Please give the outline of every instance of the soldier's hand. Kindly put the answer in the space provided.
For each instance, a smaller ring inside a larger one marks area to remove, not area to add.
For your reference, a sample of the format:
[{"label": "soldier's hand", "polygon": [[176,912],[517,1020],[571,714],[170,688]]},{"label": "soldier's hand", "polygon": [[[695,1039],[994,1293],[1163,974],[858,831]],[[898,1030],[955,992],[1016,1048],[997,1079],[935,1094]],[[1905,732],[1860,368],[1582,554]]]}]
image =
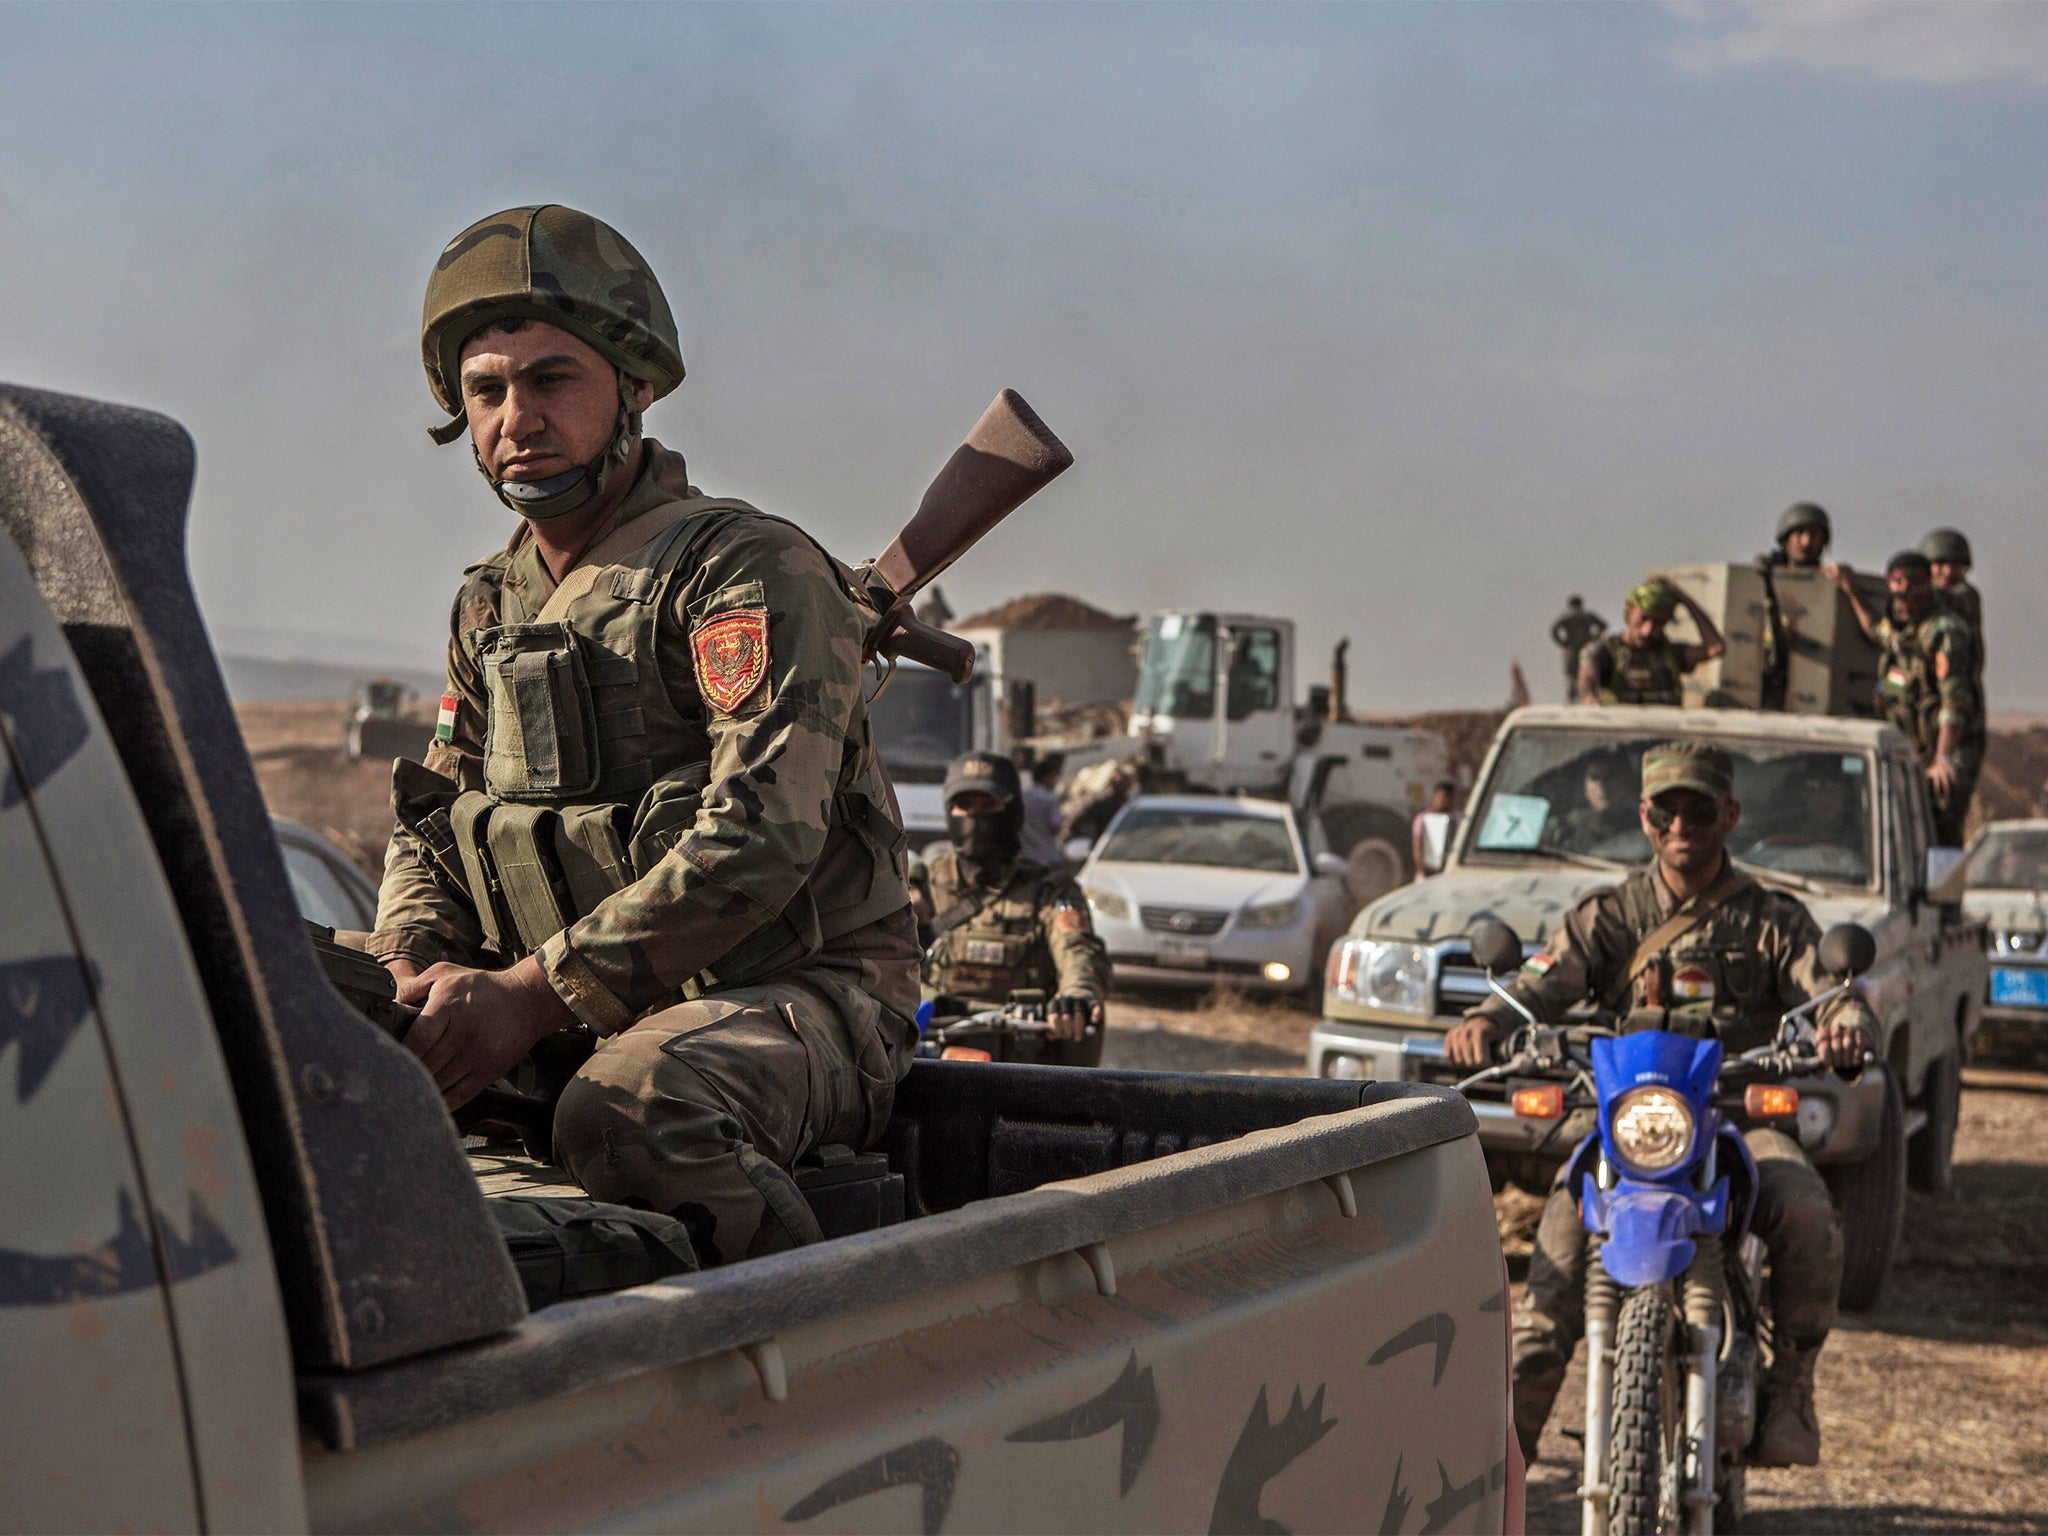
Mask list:
[{"label": "soldier's hand", "polygon": [[399,984],[398,1001],[422,1010],[403,1041],[428,1070],[449,1109],[457,1109],[498,1080],[546,1034],[574,1023],[574,1016],[556,993],[533,956],[506,971],[484,971],[442,962]]},{"label": "soldier's hand", "polygon": [[1848,593],[1853,590],[1853,569],[1845,562],[1825,563],[1822,567],[1823,574],[1843,592]]},{"label": "soldier's hand", "polygon": [[1959,769],[1953,759],[1939,757],[1926,770],[1926,776],[1931,790],[1938,795],[1947,795],[1953,792],[1960,779]]},{"label": "soldier's hand", "polygon": [[1445,1040],[1445,1055],[1456,1066],[1474,1070],[1491,1065],[1494,1047],[1502,1036],[1498,1026],[1484,1015],[1470,1015],[1446,1033]]},{"label": "soldier's hand", "polygon": [[1048,1005],[1047,1016],[1053,1038],[1077,1041],[1084,1037],[1087,1023],[1100,1020],[1101,1005],[1093,999],[1083,994],[1063,993],[1053,997]]},{"label": "soldier's hand", "polygon": [[1816,1052],[1827,1066],[1838,1071],[1860,1069],[1871,1046],[1870,1038],[1863,1026],[1850,1020],[1836,1019],[1817,1027],[1814,1038]]},{"label": "soldier's hand", "polygon": [[397,982],[402,983],[421,974],[422,968],[416,961],[403,957],[392,957],[384,962],[385,967],[392,975]]}]

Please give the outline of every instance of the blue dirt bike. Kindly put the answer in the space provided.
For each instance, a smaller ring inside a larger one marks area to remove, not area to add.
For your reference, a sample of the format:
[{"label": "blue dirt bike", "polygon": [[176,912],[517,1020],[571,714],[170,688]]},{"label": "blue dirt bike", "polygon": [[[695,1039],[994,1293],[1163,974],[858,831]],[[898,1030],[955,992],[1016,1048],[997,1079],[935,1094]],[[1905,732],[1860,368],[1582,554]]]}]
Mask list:
[{"label": "blue dirt bike", "polygon": [[1818,948],[1822,967],[1843,982],[1783,1016],[1774,1043],[1725,1060],[1719,1039],[1673,1032],[1668,1009],[1640,1010],[1615,1027],[1542,1025],[1498,983],[1522,963],[1522,944],[1508,926],[1488,920],[1474,928],[1471,948],[1493,991],[1528,1022],[1509,1042],[1509,1059],[1459,1084],[1507,1080],[1517,1115],[1559,1121],[1574,1109],[1597,1108],[1596,1128],[1573,1153],[1564,1171],[1590,1235],[1585,1280],[1586,1411],[1581,1499],[1584,1536],[1641,1536],[1734,1529],[1743,1511],[1745,1453],[1757,1428],[1762,1358],[1771,1330],[1762,1282],[1763,1245],[1749,1230],[1756,1188],[1756,1165],[1740,1133],[1744,1125],[1795,1127],[1799,1093],[1784,1080],[1821,1069],[1812,1042],[1811,1016],[1871,966],[1876,948],[1868,931],[1846,923],[1828,931]]}]

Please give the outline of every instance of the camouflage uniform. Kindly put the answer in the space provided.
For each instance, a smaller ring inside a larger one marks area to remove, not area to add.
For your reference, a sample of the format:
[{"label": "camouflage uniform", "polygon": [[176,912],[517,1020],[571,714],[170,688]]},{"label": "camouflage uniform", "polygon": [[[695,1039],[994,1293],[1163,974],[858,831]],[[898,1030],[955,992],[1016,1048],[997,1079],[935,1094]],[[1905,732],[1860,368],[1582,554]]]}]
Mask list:
[{"label": "camouflage uniform", "polygon": [[1882,653],[1878,697],[1880,713],[1911,741],[1925,766],[1935,762],[1942,725],[1957,727],[1954,757],[1959,776],[1952,791],[1932,794],[1936,841],[1943,846],[1961,846],[1966,819],[1986,749],[1986,726],[1976,649],[1970,629],[1956,613],[1940,607],[1921,621],[1901,624],[1888,614],[1877,625],[1876,638]]},{"label": "camouflage uniform", "polygon": [[1973,644],[1973,679],[1981,690],[1983,669],[1986,661],[1981,593],[1965,578],[1948,587],[1935,586],[1936,597],[1941,606],[1966,624]]},{"label": "camouflage uniform", "polygon": [[[922,929],[929,934],[938,920],[970,903],[974,914],[937,936],[924,968],[925,992],[960,999],[977,1008],[1000,1007],[1013,990],[1037,988],[1051,995],[1081,996],[1098,1005],[1106,999],[1111,974],[1106,947],[1094,930],[1085,899],[1071,876],[1019,857],[989,878],[978,878],[970,864],[952,849],[945,849],[912,874],[913,905]],[[1057,1064],[1096,1066],[1105,1040],[1100,1031],[1090,1041],[1051,1041],[1040,1059]]]},{"label": "camouflage uniform", "polygon": [[1608,634],[1590,648],[1601,704],[1677,705],[1682,703],[1682,679],[1691,669],[1684,647],[1666,638],[1639,649],[1630,647],[1620,633]]},{"label": "camouflage uniform", "polygon": [[[400,825],[388,850],[373,954],[497,966],[530,954],[597,1047],[563,1093],[553,1129],[556,1158],[598,1199],[677,1215],[705,1264],[777,1250],[819,1235],[786,1167],[819,1142],[874,1143],[914,1050],[917,948],[893,795],[872,745],[860,678],[876,611],[861,583],[792,524],[690,487],[683,458],[648,439],[638,478],[593,544],[557,585],[524,521],[506,549],[468,568],[454,605],[442,723],[424,766],[399,762],[393,784]],[[620,370],[621,417],[611,447],[566,490],[493,484],[529,520],[580,506],[640,441],[630,378],[667,393],[683,375],[671,317],[650,270],[614,230],[552,205],[494,214],[449,243],[428,292],[422,349],[436,399],[456,416],[436,439],[453,442],[462,420],[456,377],[462,339],[493,319],[542,319],[586,340]]]},{"label": "camouflage uniform", "polygon": [[[1730,1054],[1769,1042],[1780,1014],[1828,987],[1818,968],[1816,923],[1798,900],[1731,871],[1736,887],[1703,921],[1678,938],[1632,982],[1627,974],[1639,943],[1679,910],[1676,900],[1654,865],[1633,873],[1622,885],[1586,895],[1507,987],[1537,1018],[1560,1019],[1571,1006],[1589,998],[1618,1013],[1647,1005],[1652,994],[1673,1000],[1674,1028],[1690,1012],[1712,1020]],[[1834,1321],[1842,1267],[1842,1239],[1829,1192],[1795,1140],[1778,1131],[1758,1128],[1744,1133],[1759,1168],[1753,1230],[1771,1252],[1771,1301],[1777,1337],[1809,1364]],[[1573,1193],[1559,1180],[1545,1206],[1513,1325],[1514,1414],[1525,1455],[1533,1459],[1538,1438],[1583,1330],[1587,1235]],[[1853,992],[1829,1005],[1822,1020],[1847,1015],[1874,1032],[1874,1016]],[[1521,1022],[1494,999],[1477,1010],[1506,1034]],[[1692,899],[1703,907],[1712,890]]]}]

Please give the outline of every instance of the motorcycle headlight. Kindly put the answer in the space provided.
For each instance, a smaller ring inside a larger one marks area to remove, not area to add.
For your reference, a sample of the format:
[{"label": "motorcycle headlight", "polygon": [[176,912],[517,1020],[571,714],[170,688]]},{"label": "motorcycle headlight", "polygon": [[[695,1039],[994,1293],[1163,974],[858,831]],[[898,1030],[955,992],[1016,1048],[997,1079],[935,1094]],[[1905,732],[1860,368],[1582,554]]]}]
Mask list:
[{"label": "motorcycle headlight", "polygon": [[1130,903],[1123,897],[1098,888],[1083,886],[1084,896],[1095,913],[1102,918],[1119,921],[1128,920],[1131,912]]},{"label": "motorcycle headlight", "polygon": [[1610,1123],[1615,1151],[1625,1162],[1647,1173],[1661,1172],[1682,1164],[1691,1151],[1696,1130],[1694,1113],[1689,1103],[1678,1093],[1666,1087],[1649,1086],[1628,1090],[1615,1101]]},{"label": "motorcycle headlight", "polygon": [[1241,914],[1238,920],[1239,926],[1262,929],[1275,929],[1290,926],[1298,920],[1303,910],[1302,903],[1296,899],[1282,902],[1247,908]]},{"label": "motorcycle headlight", "polygon": [[1362,969],[1361,980],[1366,1003],[1386,1009],[1425,1014],[1429,1011],[1429,951],[1421,947],[1402,943],[1382,943],[1368,946],[1370,951]]}]

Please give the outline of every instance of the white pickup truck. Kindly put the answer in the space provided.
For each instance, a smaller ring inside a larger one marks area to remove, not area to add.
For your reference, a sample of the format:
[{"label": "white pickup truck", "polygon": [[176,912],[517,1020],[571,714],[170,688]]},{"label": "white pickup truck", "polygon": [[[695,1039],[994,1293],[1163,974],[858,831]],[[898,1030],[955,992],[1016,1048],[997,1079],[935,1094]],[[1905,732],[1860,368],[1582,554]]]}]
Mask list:
[{"label": "white pickup truck", "polygon": [[493,1207],[551,1176],[513,1154],[466,1147],[414,1058],[341,1000],[316,965],[185,575],[184,521],[194,450],[175,422],[90,402],[0,386],[0,1360],[0,1527],[11,1530],[1190,1530],[1519,1529],[1521,1483],[1507,1415],[1505,1279],[1472,1111],[1441,1088],[919,1062],[875,1155],[827,1157],[806,1192],[844,1235],[770,1258],[634,1284],[630,1265],[532,1311]]},{"label": "white pickup truck", "polygon": [[[1716,709],[1542,706],[1518,710],[1502,724],[1440,870],[1363,909],[1329,957],[1322,1019],[1310,1038],[1309,1071],[1318,1077],[1453,1083],[1462,1075],[1442,1058],[1442,1034],[1487,994],[1485,977],[1474,967],[1466,935],[1482,917],[1506,921],[1534,951],[1581,896],[1619,880],[1650,857],[1636,814],[1642,748],[1672,738],[1708,738],[1732,754],[1743,812],[1729,849],[1746,870],[1801,897],[1821,927],[1857,921],[1876,936],[1879,958],[1862,985],[1883,1024],[1882,1064],[1852,1086],[1833,1079],[1803,1081],[1799,1135],[1832,1185],[1845,1220],[1845,1305],[1873,1305],[1898,1245],[1906,1181],[1936,1192],[1948,1189],[1964,1046],[1980,1015],[1987,982],[1981,927],[1963,919],[1955,851],[1933,849],[1925,782],[1903,736],[1878,721]],[[1490,1163],[1505,1176],[1540,1190],[1586,1128],[1517,1117],[1496,1084],[1472,1093]]]}]

